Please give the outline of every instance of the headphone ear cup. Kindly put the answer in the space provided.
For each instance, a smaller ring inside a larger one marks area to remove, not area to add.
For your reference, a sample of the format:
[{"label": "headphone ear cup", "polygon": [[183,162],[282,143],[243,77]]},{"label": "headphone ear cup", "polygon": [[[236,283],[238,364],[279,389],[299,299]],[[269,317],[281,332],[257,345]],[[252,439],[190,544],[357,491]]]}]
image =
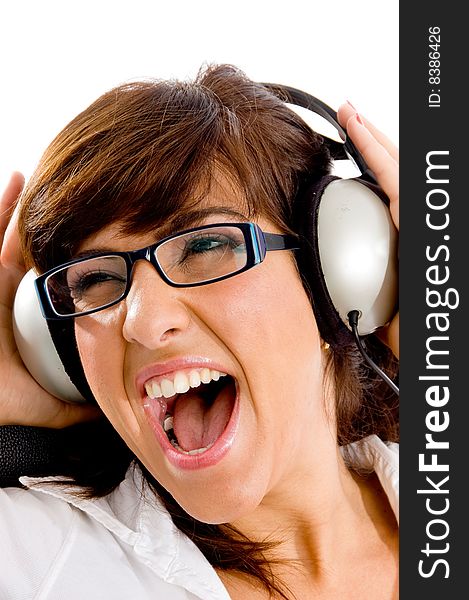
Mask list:
[{"label": "headphone ear cup", "polygon": [[318,210],[317,225],[317,237],[321,267],[331,299],[343,322],[348,326],[348,313],[353,310],[359,310],[360,314],[358,329],[360,335],[369,334],[389,322],[396,311],[398,286],[397,235],[388,208],[374,190],[357,179],[340,179],[332,182],[324,189]]},{"label": "headphone ear cup", "polygon": [[303,243],[299,264],[301,272],[305,275],[311,294],[313,307],[320,332],[324,340],[332,344],[350,343],[353,339],[348,321],[348,314],[352,309],[360,312],[358,327],[359,335],[366,335],[389,322],[396,311],[398,286],[397,234],[388,209],[385,196],[379,187],[359,179],[342,179],[329,175],[306,187],[296,201],[296,221]]},{"label": "headphone ear cup", "polygon": [[85,402],[84,398],[72,382],[67,374],[57,351],[46,320],[42,315],[34,283],[37,274],[33,270],[29,270],[21,281],[16,293],[13,309],[13,330],[17,348],[26,367],[36,381],[45,389],[53,395],[67,402]]}]

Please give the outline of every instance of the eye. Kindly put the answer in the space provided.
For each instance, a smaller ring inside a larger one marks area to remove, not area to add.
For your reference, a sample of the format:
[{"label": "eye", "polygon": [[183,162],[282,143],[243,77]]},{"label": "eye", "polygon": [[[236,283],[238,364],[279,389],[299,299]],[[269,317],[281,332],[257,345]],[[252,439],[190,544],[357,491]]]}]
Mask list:
[{"label": "eye", "polygon": [[91,271],[80,274],[74,274],[68,284],[72,295],[80,295],[89,291],[93,288],[101,285],[118,284],[125,284],[125,279],[119,274],[99,270],[95,271]]},{"label": "eye", "polygon": [[175,237],[158,248],[158,261],[167,277],[176,283],[190,284],[209,281],[235,273],[244,267],[246,263],[246,244],[242,230],[238,227],[225,226],[188,232]]},{"label": "eye", "polygon": [[181,257],[181,262],[193,256],[209,253],[214,253],[225,252],[229,250],[235,250],[240,247],[239,241],[229,237],[229,236],[217,234],[204,234],[193,237],[186,242]]}]

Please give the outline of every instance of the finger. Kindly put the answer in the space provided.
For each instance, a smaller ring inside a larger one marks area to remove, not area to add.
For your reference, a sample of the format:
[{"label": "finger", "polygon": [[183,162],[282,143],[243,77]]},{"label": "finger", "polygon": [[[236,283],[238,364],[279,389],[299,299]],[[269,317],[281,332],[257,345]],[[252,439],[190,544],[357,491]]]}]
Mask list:
[{"label": "finger", "polygon": [[390,200],[390,208],[396,227],[399,227],[399,216],[398,212],[399,200],[399,167],[397,163],[384,147],[360,121],[360,117],[356,113],[348,119],[346,127],[348,134],[363,157],[369,167],[374,173],[378,182]]},{"label": "finger", "polygon": [[18,227],[18,217],[17,212],[15,209],[4,234],[4,237],[0,255],[1,263],[5,266],[14,268],[22,272],[25,271],[25,267],[23,255],[21,249]]},{"label": "finger", "polygon": [[[360,114],[361,119],[368,130],[377,140],[378,142],[382,144],[394,160],[399,161],[399,151],[396,145],[383,133],[369,121]],[[337,113],[339,122],[345,129],[347,123],[351,116],[355,115],[357,111],[348,101],[340,106]]]},{"label": "finger", "polygon": [[24,178],[22,174],[18,172],[13,172],[9,181],[0,199],[0,247],[3,242],[4,235],[11,218],[15,203],[21,192],[24,186]]},{"label": "finger", "polygon": [[65,406],[58,412],[56,417],[50,422],[48,422],[47,426],[53,428],[62,428],[84,422],[95,420],[102,418],[103,414],[97,405],[87,404],[67,404],[63,403]]}]

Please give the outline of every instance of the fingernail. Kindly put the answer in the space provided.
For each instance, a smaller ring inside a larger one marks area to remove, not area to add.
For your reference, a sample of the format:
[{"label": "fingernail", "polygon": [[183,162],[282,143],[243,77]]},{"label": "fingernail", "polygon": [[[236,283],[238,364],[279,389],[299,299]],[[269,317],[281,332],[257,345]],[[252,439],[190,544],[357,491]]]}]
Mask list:
[{"label": "fingernail", "polygon": [[355,116],[358,122],[362,125],[364,125],[364,124],[359,114],[358,113],[357,111],[355,114]]},{"label": "fingernail", "polygon": [[356,112],[356,109],[352,103],[347,99],[346,101],[352,109]]}]

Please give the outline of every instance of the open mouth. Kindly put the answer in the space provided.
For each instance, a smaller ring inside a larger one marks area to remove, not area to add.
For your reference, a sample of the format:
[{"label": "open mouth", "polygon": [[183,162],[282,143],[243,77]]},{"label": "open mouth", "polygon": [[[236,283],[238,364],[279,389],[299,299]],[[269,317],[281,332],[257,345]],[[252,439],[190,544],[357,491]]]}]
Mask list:
[{"label": "open mouth", "polygon": [[146,398],[152,405],[152,413],[156,417],[170,444],[178,453],[189,455],[201,455],[211,449],[223,435],[232,415],[236,400],[236,384],[233,377],[225,373],[207,368],[174,372],[171,377],[155,378],[145,382]]}]

